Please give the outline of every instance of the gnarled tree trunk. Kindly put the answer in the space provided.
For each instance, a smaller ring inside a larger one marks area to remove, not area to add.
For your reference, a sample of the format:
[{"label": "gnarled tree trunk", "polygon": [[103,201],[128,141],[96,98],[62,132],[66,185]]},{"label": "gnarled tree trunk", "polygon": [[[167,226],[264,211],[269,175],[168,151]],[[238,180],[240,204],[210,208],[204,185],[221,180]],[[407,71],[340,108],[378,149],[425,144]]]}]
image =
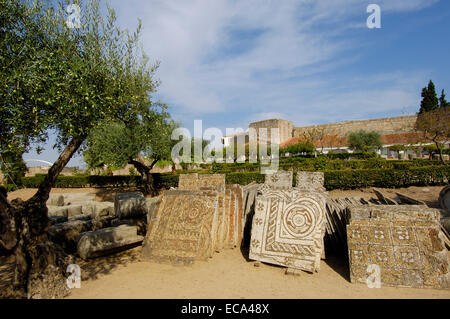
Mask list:
[{"label": "gnarled tree trunk", "polygon": [[138,171],[141,175],[142,176],[143,182],[144,191],[146,194],[155,195],[156,191],[153,182],[153,177],[151,173],[151,170],[158,160],[154,160],[150,166],[145,165],[145,164],[138,160],[130,159],[129,164],[133,165]]},{"label": "gnarled tree trunk", "polygon": [[57,160],[49,170],[47,175],[34,196],[25,202],[19,199],[8,202],[6,198],[0,194],[0,244],[7,254],[15,254],[15,271],[12,285],[3,293],[4,297],[17,298],[59,298],[69,294],[69,289],[66,284],[66,270],[68,265],[73,262],[73,257],[65,254],[61,247],[50,241],[47,234],[49,226],[46,203],[51,189],[60,173],[72,156],[82,144],[84,137],[76,137],[68,144]]}]

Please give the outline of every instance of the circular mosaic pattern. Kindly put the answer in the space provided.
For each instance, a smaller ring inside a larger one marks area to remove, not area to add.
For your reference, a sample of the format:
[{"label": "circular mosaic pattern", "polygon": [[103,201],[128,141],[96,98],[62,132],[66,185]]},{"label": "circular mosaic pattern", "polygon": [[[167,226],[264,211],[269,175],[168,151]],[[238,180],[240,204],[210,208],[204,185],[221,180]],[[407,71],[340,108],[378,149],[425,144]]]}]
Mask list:
[{"label": "circular mosaic pattern", "polygon": [[298,202],[291,206],[287,208],[283,216],[282,220],[284,228],[291,235],[297,238],[303,238],[308,236],[315,231],[318,225],[318,216],[319,216],[316,205],[313,205],[308,201],[304,202]]}]

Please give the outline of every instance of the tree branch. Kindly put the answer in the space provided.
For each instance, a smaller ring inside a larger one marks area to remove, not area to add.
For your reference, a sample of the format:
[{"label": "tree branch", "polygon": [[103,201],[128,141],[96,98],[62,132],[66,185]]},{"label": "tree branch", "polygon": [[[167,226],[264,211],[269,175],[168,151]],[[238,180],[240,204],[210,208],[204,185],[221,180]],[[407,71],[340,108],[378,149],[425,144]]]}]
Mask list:
[{"label": "tree branch", "polygon": [[77,137],[74,137],[65,148],[58,158],[49,170],[43,182],[39,186],[37,193],[28,201],[39,201],[45,203],[48,199],[50,191],[56,181],[58,176],[70,160],[73,155],[78,149],[86,138],[86,136],[81,136]]}]

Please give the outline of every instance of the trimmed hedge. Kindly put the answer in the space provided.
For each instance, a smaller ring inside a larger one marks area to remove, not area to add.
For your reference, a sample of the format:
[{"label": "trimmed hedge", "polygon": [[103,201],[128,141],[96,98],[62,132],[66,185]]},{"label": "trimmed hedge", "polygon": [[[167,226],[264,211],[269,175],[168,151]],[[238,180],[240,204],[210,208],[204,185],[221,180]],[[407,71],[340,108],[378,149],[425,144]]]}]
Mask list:
[{"label": "trimmed hedge", "polygon": [[[325,184],[326,190],[341,189],[349,189],[373,187],[396,188],[414,186],[423,186],[442,185],[449,182],[450,176],[450,166],[446,165],[440,166],[415,167],[400,169],[388,169],[344,170],[324,170]],[[251,182],[263,183],[265,176],[257,172],[243,172],[239,173],[228,173],[226,176],[226,184],[238,184],[245,185]],[[296,172],[294,172],[294,185],[295,181]]]},{"label": "trimmed hedge", "polygon": [[[442,185],[449,182],[450,176],[450,166],[446,165],[440,166],[413,167],[405,169],[366,169],[344,170],[324,170],[325,186],[328,190],[337,189],[348,189],[372,187],[399,188],[399,187],[420,186]],[[75,187],[122,187],[139,186],[143,183],[140,176],[84,176],[62,176],[58,177],[55,187],[62,187],[66,188]],[[254,181],[258,183],[263,183],[265,176],[259,172],[235,172],[226,174],[226,183],[246,185]],[[165,189],[178,186],[178,176],[170,173],[163,173],[159,174],[153,174],[155,187],[159,189]],[[36,188],[45,176],[23,177],[23,187]],[[296,174],[294,171],[294,184]],[[204,173],[212,173],[205,170]]]},{"label": "trimmed hedge", "polygon": [[[377,158],[373,158],[366,160],[330,160],[322,157],[310,158],[294,158],[280,159],[279,168],[283,170],[302,171],[302,170],[311,171],[342,170],[369,169],[397,169],[402,170],[415,167],[432,166],[434,165],[439,166],[443,164],[439,161],[421,160],[388,160]],[[260,163],[215,163],[207,165],[201,165],[206,169],[212,173],[252,172],[260,172]],[[202,171],[192,170],[191,172],[195,172],[202,173]]]},{"label": "trimmed hedge", "polygon": [[0,185],[0,186],[5,188],[7,192],[11,192],[16,190],[18,189],[15,185],[11,184],[6,184],[4,185]]},{"label": "trimmed hedge", "polygon": [[[71,188],[94,187],[103,187],[107,186],[118,187],[124,187],[137,186],[141,184],[142,180],[140,176],[111,176],[89,175],[78,175],[74,176],[58,176],[54,187],[59,188]],[[36,175],[32,177],[26,177],[22,178],[22,185],[27,188],[37,188],[44,179],[46,175]]]},{"label": "trimmed hedge", "polygon": [[444,165],[442,166],[435,166],[411,168],[406,170],[386,169],[357,170],[337,171],[325,171],[325,185],[327,189],[348,189],[373,187],[396,188],[414,186],[423,186],[442,185],[449,182],[450,174],[450,166]]}]

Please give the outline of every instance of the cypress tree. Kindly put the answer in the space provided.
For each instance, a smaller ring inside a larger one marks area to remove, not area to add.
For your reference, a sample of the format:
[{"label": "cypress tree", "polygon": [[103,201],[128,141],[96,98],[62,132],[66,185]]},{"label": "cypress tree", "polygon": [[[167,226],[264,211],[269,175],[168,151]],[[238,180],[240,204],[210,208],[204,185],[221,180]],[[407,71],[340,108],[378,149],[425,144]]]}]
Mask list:
[{"label": "cypress tree", "polygon": [[422,114],[426,112],[434,110],[439,108],[439,102],[436,94],[435,87],[434,83],[430,79],[428,86],[428,87],[423,88],[422,93],[422,98],[419,114]]}]

